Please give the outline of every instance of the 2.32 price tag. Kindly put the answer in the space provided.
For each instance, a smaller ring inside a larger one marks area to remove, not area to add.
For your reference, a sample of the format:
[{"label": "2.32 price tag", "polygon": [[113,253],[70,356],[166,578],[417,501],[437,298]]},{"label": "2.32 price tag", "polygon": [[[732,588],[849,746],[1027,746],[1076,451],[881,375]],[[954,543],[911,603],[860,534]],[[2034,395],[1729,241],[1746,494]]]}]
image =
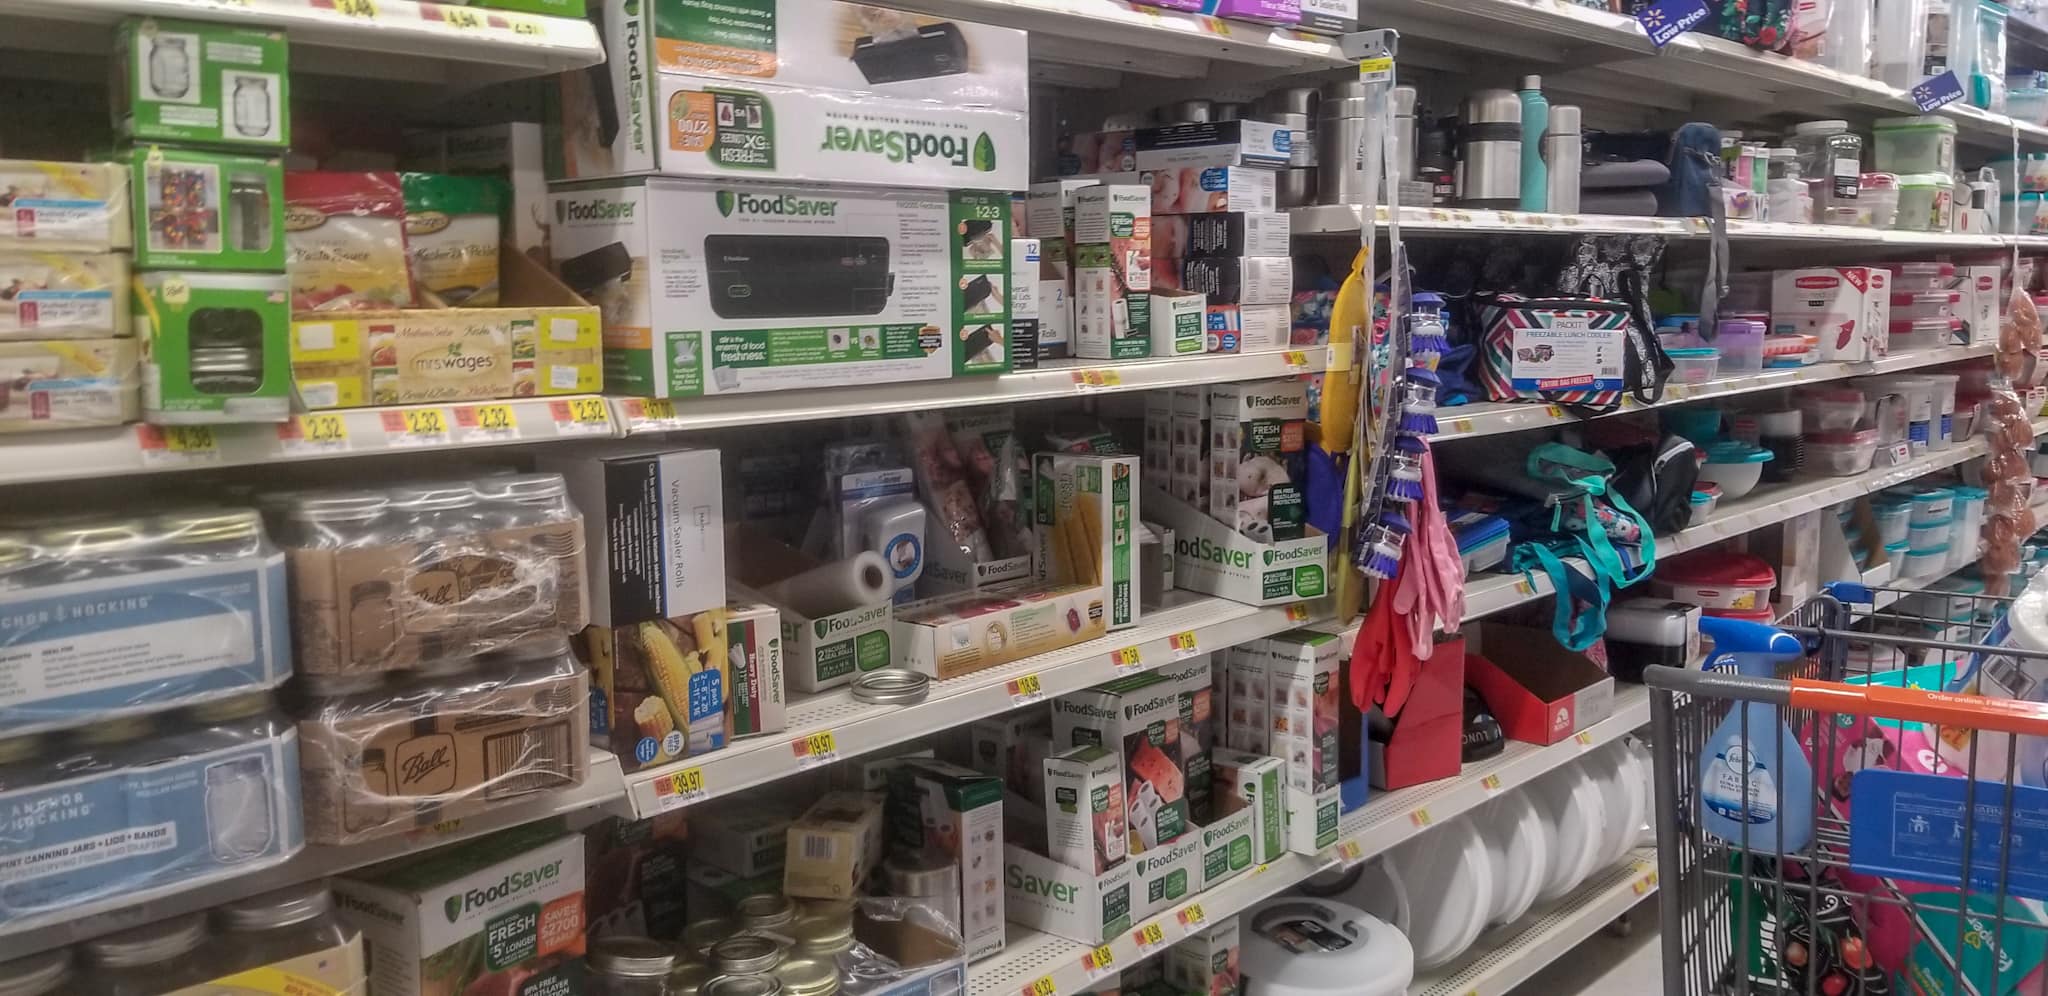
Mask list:
[{"label": "2.32 price tag", "polygon": [[613,434],[608,404],[601,398],[592,397],[553,401],[549,403],[549,409],[555,423],[557,435],[593,435],[608,436]]},{"label": "2.32 price tag", "polygon": [[345,452],[351,447],[346,420],[343,415],[331,413],[298,414],[278,427],[278,437],[283,451],[289,455],[310,455]]}]

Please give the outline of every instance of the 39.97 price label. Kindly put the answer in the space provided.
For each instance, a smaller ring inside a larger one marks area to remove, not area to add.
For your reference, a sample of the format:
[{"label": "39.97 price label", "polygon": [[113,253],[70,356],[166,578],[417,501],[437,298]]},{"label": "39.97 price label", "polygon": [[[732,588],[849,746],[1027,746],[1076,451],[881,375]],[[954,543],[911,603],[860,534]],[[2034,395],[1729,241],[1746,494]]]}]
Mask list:
[{"label": "39.97 price label", "polygon": [[658,779],[655,783],[655,789],[658,812],[665,812],[697,802],[705,796],[705,784],[701,769],[693,767]]}]

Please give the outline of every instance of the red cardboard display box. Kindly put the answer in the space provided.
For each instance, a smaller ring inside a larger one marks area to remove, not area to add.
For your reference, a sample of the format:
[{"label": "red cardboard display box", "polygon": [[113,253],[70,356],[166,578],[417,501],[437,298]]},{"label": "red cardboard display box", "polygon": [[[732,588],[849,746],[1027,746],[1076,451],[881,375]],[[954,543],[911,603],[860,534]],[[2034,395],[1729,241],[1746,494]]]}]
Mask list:
[{"label": "red cardboard display box", "polygon": [[[1459,775],[1461,768],[1463,724],[1463,696],[1467,656],[1463,638],[1449,638],[1438,643],[1430,659],[1421,664],[1412,690],[1399,716],[1393,718],[1391,732],[1370,751],[1370,786],[1376,790],[1392,790]],[[1348,707],[1350,700],[1348,693],[1343,700]]]},{"label": "red cardboard display box", "polygon": [[1466,657],[1466,678],[1480,693],[1510,739],[1542,745],[1555,744],[1613,715],[1614,681],[1603,669],[1584,655],[1564,648],[1545,630],[1482,621],[1479,627],[1479,645],[1496,649],[1498,660],[1474,652]]}]

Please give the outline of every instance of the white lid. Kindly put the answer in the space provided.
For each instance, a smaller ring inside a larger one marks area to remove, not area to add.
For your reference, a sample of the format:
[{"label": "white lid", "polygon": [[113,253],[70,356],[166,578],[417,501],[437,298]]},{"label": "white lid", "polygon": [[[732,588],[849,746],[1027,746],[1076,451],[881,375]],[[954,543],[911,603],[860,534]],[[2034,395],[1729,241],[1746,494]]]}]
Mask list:
[{"label": "white lid", "polygon": [[1524,794],[1515,791],[1489,802],[1472,816],[1492,863],[1494,885],[1489,924],[1503,924],[1519,920],[1533,904],[1547,871],[1554,847],[1547,825]]},{"label": "white lid", "polygon": [[1621,860],[1632,844],[1636,828],[1640,825],[1642,804],[1638,797],[1637,776],[1621,753],[1618,745],[1610,745],[1604,749],[1589,755],[1581,762],[1601,791],[1606,814],[1603,824],[1602,842],[1596,860],[1596,867],[1607,867]]},{"label": "white lid", "polygon": [[1347,904],[1309,897],[1285,896],[1267,900],[1241,915],[1240,963],[1245,978],[1258,980],[1252,990],[1267,996],[1326,996],[1335,992],[1361,996],[1402,996],[1415,978],[1414,952],[1409,940],[1387,923]]},{"label": "white lid", "polygon": [[1801,136],[1834,134],[1848,131],[1851,125],[1845,120],[1831,119],[1801,122],[1793,126],[1792,134]]},{"label": "white lid", "polygon": [[1476,940],[1489,919],[1493,887],[1493,864],[1471,820],[1458,820],[1406,842],[1391,853],[1389,860],[1398,869],[1409,888],[1412,924],[1408,936],[1413,945],[1416,967],[1425,972],[1451,962]]},{"label": "white lid", "polygon": [[1617,603],[1609,609],[1606,633],[1609,638],[1631,643],[1662,646],[1681,646],[1687,643],[1690,633],[1697,630],[1701,613],[1700,606],[1660,598],[1634,597]]},{"label": "white lid", "polygon": [[1412,928],[1411,906],[1405,884],[1385,855],[1377,855],[1359,866],[1359,875],[1350,888],[1337,898],[1341,901],[1354,905],[1376,918],[1392,925],[1405,936]]},{"label": "white lid", "polygon": [[1540,813],[1551,826],[1557,845],[1543,885],[1538,894],[1538,902],[1553,902],[1574,890],[1594,868],[1602,841],[1602,823],[1606,817],[1601,792],[1583,770],[1574,764],[1554,771],[1533,782],[1526,790]]}]

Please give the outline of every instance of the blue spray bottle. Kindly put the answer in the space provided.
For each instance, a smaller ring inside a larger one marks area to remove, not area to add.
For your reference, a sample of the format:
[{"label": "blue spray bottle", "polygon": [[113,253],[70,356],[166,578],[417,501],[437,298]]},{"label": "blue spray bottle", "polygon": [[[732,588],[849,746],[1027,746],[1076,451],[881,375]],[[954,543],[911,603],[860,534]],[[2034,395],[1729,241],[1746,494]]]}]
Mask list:
[{"label": "blue spray bottle", "polygon": [[[1744,846],[1746,820],[1747,848],[1752,852],[1792,854],[1803,850],[1812,840],[1815,803],[1813,769],[1793,732],[1782,722],[1778,706],[1760,702],[1739,702],[1707,739],[1699,761],[1700,817],[1703,829],[1738,847]],[[1709,668],[1732,667],[1744,677],[1775,678],[1777,665],[1804,656],[1800,640],[1767,624],[1705,616],[1700,623],[1701,632],[1714,642],[1714,655]]]},{"label": "blue spray bottle", "polygon": [[1538,75],[1524,76],[1519,94],[1521,107],[1521,153],[1519,203],[1520,210],[1530,212],[1548,212],[1548,165],[1543,153],[1544,140],[1549,124],[1549,105],[1541,90],[1541,80]]}]

